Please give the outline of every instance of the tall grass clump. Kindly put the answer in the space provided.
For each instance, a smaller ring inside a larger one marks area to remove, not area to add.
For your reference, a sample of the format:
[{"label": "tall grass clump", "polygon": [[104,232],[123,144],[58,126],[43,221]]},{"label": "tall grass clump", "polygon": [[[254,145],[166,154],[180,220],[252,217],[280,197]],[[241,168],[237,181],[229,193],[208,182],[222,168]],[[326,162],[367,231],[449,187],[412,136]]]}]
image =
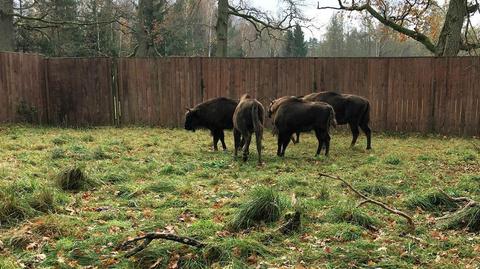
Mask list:
[{"label": "tall grass clump", "polygon": [[68,135],[60,135],[52,139],[52,143],[58,146],[59,145],[63,145],[67,143],[72,140],[72,139],[73,138]]},{"label": "tall grass clump", "polygon": [[453,201],[445,194],[441,192],[437,191],[431,191],[421,195],[413,195],[409,198],[408,198],[406,202],[406,206],[411,209],[420,208],[423,210],[434,212],[443,211],[450,211],[458,209],[458,204]]},{"label": "tall grass clump", "polygon": [[51,152],[51,159],[61,159],[66,157],[66,153],[65,150],[59,147],[54,148]]},{"label": "tall grass clump", "polygon": [[109,159],[112,157],[106,153],[103,149],[103,148],[99,146],[100,147],[95,148],[94,152],[93,150],[92,158],[96,160],[102,160]]},{"label": "tall grass clump", "polygon": [[444,227],[447,229],[455,229],[457,230],[466,229],[471,232],[480,232],[480,206],[477,202],[477,204],[469,207],[465,209],[453,214],[451,218],[449,218]]},{"label": "tall grass clump", "polygon": [[17,193],[13,191],[13,188],[7,188],[6,190],[0,191],[0,226],[12,224],[25,219],[33,215],[33,211],[29,204]]},{"label": "tall grass clump", "polygon": [[248,228],[262,222],[269,223],[274,222],[279,220],[287,206],[287,202],[285,198],[281,197],[281,195],[273,189],[265,187],[256,187],[250,194],[247,200],[242,204],[240,206],[229,225],[230,230],[239,230]]},{"label": "tall grass clump", "polygon": [[56,185],[63,190],[68,191],[76,191],[85,190],[91,188],[96,185],[94,181],[88,178],[84,173],[80,167],[73,167],[67,168],[62,171],[56,176],[55,181]]},{"label": "tall grass clump", "polygon": [[375,218],[368,215],[362,210],[360,208],[344,205],[340,205],[333,208],[327,213],[326,217],[329,222],[336,223],[340,223],[344,222],[363,227],[369,229],[374,229],[379,223],[378,219]]},{"label": "tall grass clump", "polygon": [[372,195],[379,196],[385,196],[394,195],[396,192],[392,187],[384,185],[384,184],[377,183],[373,183],[371,184],[366,184],[361,186],[360,189],[364,192],[368,193]]},{"label": "tall grass clump", "polygon": [[390,155],[385,158],[385,163],[391,165],[399,165],[401,162],[400,158],[398,156]]},{"label": "tall grass clump", "polygon": [[44,212],[45,213],[50,212],[54,212],[56,207],[56,201],[55,190],[51,188],[43,186],[42,186],[34,192],[30,199],[29,203],[32,208],[38,211]]}]

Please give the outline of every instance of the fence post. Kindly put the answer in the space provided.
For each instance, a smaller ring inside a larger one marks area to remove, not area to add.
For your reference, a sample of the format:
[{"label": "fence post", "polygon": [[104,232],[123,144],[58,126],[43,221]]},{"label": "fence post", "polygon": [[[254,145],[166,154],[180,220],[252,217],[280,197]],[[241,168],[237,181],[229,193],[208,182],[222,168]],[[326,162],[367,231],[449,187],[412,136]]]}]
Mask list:
[{"label": "fence post", "polygon": [[47,125],[49,125],[53,122],[51,122],[50,107],[50,99],[49,80],[49,67],[48,69],[49,63],[48,65],[49,58],[47,57],[43,57],[42,55],[43,59],[44,79],[44,84],[45,98],[46,98],[45,102],[46,108],[45,106],[46,119]]},{"label": "fence post", "polygon": [[118,91],[118,61],[116,57],[112,57],[114,58],[111,58],[111,82],[112,80],[111,91],[112,98],[111,102],[113,102],[113,125],[117,127],[119,127],[121,123],[121,118],[120,103]]}]

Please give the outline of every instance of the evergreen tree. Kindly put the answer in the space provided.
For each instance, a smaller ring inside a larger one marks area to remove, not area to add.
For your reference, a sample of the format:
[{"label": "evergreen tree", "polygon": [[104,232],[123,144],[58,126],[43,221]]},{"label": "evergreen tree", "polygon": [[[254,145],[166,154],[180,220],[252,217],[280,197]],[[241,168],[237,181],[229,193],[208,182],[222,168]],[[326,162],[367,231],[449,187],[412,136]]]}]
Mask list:
[{"label": "evergreen tree", "polygon": [[304,39],[304,34],[299,24],[296,24],[294,28],[293,35],[293,46],[292,50],[293,56],[298,57],[305,57],[307,54],[308,50],[307,45]]},{"label": "evergreen tree", "polygon": [[324,56],[339,57],[344,55],[344,39],[345,35],[344,28],[344,18],[342,14],[336,14],[331,17],[329,24],[327,27],[327,31],[325,35],[325,39],[323,43],[321,54]]},{"label": "evergreen tree", "polygon": [[285,34],[285,45],[284,56],[289,57],[295,56],[294,55],[293,53],[294,49],[294,38],[293,33],[291,30],[287,30]]}]

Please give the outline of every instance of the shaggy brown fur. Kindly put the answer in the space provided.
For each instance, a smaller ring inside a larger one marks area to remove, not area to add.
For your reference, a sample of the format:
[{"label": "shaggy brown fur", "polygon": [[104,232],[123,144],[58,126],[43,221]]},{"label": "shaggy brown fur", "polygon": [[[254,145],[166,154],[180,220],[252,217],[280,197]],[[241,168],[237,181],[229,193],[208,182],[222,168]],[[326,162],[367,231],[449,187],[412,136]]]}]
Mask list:
[{"label": "shaggy brown fur", "polygon": [[264,116],[264,108],[262,104],[255,99],[251,98],[248,94],[244,94],[241,99],[235,110],[233,117],[235,150],[234,155],[237,156],[238,149],[243,146],[243,161],[248,160],[249,148],[252,134],[255,133],[258,156],[258,163],[262,163],[261,156]]}]

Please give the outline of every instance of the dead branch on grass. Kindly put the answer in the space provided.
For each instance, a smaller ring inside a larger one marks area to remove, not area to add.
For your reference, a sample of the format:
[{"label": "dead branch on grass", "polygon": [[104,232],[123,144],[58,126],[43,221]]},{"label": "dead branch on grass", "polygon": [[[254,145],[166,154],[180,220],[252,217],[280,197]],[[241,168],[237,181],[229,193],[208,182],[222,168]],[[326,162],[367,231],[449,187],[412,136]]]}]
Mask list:
[{"label": "dead branch on grass", "polygon": [[119,246],[118,249],[127,249],[130,245],[135,244],[139,241],[143,241],[141,244],[136,246],[125,254],[125,257],[128,258],[132,256],[146,248],[153,240],[158,239],[162,239],[172,241],[199,248],[204,248],[207,244],[192,238],[182,236],[174,235],[176,234],[166,233],[152,232],[126,241]]},{"label": "dead branch on grass", "polygon": [[386,210],[392,213],[400,216],[406,219],[409,226],[409,231],[411,232],[415,231],[415,224],[411,216],[410,216],[406,213],[396,209],[382,202],[373,199],[368,197],[359,191],[357,190],[350,184],[345,180],[337,176],[332,176],[327,174],[321,173],[318,175],[321,177],[326,177],[338,180],[342,182],[353,192],[363,199],[363,201],[358,204],[357,207],[361,206],[368,203],[374,204],[381,207]]},{"label": "dead branch on grass", "polygon": [[444,216],[436,218],[435,220],[442,220],[447,219],[457,214],[458,214],[462,213],[470,207],[476,206],[477,204],[477,202],[470,198],[466,197],[453,197],[448,194],[444,191],[440,189],[438,190],[447,197],[447,198],[456,203],[460,203],[462,202],[464,203],[463,207],[452,213],[444,215]]}]

